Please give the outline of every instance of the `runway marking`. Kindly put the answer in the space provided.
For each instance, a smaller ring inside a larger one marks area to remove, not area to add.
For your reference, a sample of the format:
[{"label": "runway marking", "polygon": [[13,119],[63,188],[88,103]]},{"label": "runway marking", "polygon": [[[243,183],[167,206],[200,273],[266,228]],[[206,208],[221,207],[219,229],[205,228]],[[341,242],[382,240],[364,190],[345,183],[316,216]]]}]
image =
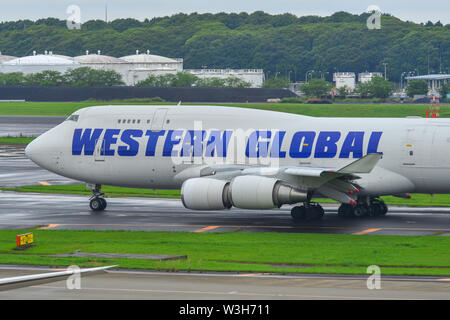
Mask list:
[{"label": "runway marking", "polygon": [[[172,224],[158,223],[136,224],[115,224],[111,223],[99,224],[76,224],[62,223],[58,226],[67,227],[145,227],[200,227],[203,225],[193,224]],[[218,227],[235,228],[262,229],[268,228],[275,229],[302,229],[309,230],[313,229],[332,230],[351,230],[356,228],[353,226],[289,226],[257,225],[259,226],[251,225],[237,225],[231,224],[229,225],[216,226]],[[419,231],[450,232],[450,229],[440,228],[420,228],[398,227],[385,227],[383,228],[374,228],[390,231]],[[34,226],[39,223],[24,222],[20,221],[21,222],[0,222],[0,225],[12,226],[23,225]]]},{"label": "runway marking", "polygon": [[[125,292],[148,293],[171,294],[187,294],[210,295],[226,295],[249,296],[272,297],[278,297],[281,295],[274,293],[248,292],[243,292],[233,291],[229,292],[213,291],[204,291],[182,290],[174,290],[152,289],[141,289],[119,288],[82,287],[81,290],[90,291],[110,291]],[[367,299],[390,300],[398,300],[398,298],[392,297],[381,297],[369,295],[365,297],[361,296],[317,295],[295,294],[282,294],[283,297],[302,298],[311,299],[309,298],[338,299],[351,299],[362,300]],[[29,288],[58,289],[66,290],[66,287],[62,286],[62,287],[46,285],[36,285]],[[418,300],[410,298],[405,300]]]},{"label": "runway marking", "polygon": [[367,229],[360,232],[354,233],[352,234],[355,235],[361,235],[370,233],[375,232],[383,229],[381,228],[369,228],[371,229]]},{"label": "runway marking", "polygon": [[51,184],[46,181],[38,181],[38,183],[44,186],[51,186]]},{"label": "runway marking", "polygon": [[60,226],[60,224],[49,224],[49,225],[42,227],[38,228],[44,230],[54,228]]},{"label": "runway marking", "polygon": [[215,229],[221,227],[219,226],[207,226],[209,227],[205,227],[194,231],[195,232],[202,232]]}]

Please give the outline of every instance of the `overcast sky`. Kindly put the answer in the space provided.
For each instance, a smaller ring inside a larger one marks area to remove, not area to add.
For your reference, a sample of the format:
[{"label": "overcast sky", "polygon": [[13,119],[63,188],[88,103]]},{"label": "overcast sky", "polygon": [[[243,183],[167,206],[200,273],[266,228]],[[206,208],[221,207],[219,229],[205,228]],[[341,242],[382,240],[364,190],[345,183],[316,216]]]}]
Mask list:
[{"label": "overcast sky", "polygon": [[229,0],[223,1],[205,0],[64,0],[0,0],[1,7],[0,12],[0,21],[9,21],[23,19],[35,20],[40,18],[53,17],[65,19],[70,15],[66,13],[68,5],[78,5],[81,9],[81,22],[96,19],[105,19],[105,5],[108,5],[108,20],[131,17],[141,20],[154,17],[170,15],[181,12],[186,13],[197,12],[201,13],[234,12],[252,12],[260,10],[273,14],[284,13],[291,13],[298,16],[311,15],[327,16],[337,11],[345,11],[356,14],[362,13],[371,5],[375,5],[380,8],[383,13],[389,13],[403,20],[410,20],[418,23],[430,20],[434,22],[439,20],[444,24],[450,23],[450,0],[337,0]]}]

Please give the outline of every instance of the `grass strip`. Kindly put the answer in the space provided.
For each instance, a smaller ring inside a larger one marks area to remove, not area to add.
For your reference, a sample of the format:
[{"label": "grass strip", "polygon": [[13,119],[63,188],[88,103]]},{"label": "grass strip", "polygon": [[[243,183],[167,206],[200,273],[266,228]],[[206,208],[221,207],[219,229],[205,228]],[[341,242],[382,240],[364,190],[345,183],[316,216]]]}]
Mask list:
[{"label": "grass strip", "polygon": [[[420,236],[393,236],[324,234],[256,233],[235,232],[217,233],[115,231],[33,230],[36,245],[24,252],[13,251],[16,235],[31,230],[0,230],[0,263],[9,264],[64,266],[75,264],[82,266],[95,266],[109,264],[117,264],[122,268],[147,269],[173,271],[225,271],[248,272],[307,273],[365,274],[368,265],[380,265],[382,274],[413,275],[431,275],[446,276],[450,275],[450,237]],[[146,254],[173,254],[188,255],[188,260],[166,261],[149,261],[140,259],[108,258],[64,258],[46,257],[45,255],[69,253],[77,250],[92,252]]]},{"label": "grass strip", "polygon": [[[428,105],[403,104],[328,104],[321,105],[303,104],[277,103],[267,103],[235,104],[226,103],[222,104],[207,104],[210,105],[216,105],[238,107],[267,110],[285,112],[289,113],[320,117],[393,117],[420,116],[425,117],[426,110],[428,109]],[[6,102],[0,103],[0,115],[31,116],[67,116],[79,109],[91,106],[108,105],[176,105],[176,103],[159,103],[114,101],[88,101],[84,102],[51,102],[47,103],[39,102]],[[450,116],[450,105],[440,105],[440,117],[446,118]],[[191,102],[182,105],[193,105]],[[197,103],[194,105],[202,105],[202,103]]]},{"label": "grass strip", "polygon": [[34,137],[14,137],[8,136],[6,137],[0,137],[0,144],[20,145],[26,145],[28,144],[36,138]]}]

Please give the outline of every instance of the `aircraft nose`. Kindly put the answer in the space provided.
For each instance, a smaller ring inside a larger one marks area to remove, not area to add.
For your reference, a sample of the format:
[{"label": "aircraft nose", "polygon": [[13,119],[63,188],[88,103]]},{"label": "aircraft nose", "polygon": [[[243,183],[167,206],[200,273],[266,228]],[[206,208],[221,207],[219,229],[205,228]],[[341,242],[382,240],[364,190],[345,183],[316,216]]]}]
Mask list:
[{"label": "aircraft nose", "polygon": [[64,153],[65,144],[64,143],[64,133],[57,127],[56,127],[38,137],[30,143],[29,143],[25,149],[25,155],[31,160],[39,166],[46,169],[50,171],[56,171],[61,165],[61,159]]},{"label": "aircraft nose", "polygon": [[35,139],[27,145],[25,149],[25,153],[26,157],[33,161],[33,154],[36,154],[36,149],[37,151],[36,144],[36,140],[38,139]]},{"label": "aircraft nose", "polygon": [[26,157],[33,161],[35,163],[41,166],[44,161],[45,157],[45,150],[46,148],[49,152],[48,148],[43,141],[44,139],[43,135],[41,135],[26,146],[25,151],[25,153]]}]

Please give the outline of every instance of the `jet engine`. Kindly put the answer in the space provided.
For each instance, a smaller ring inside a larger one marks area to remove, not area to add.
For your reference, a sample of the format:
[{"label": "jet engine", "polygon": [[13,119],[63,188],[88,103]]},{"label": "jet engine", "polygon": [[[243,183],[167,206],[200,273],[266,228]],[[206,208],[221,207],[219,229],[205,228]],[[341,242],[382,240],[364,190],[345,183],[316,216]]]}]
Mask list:
[{"label": "jet engine", "polygon": [[196,210],[218,210],[232,207],[233,206],[244,209],[270,209],[280,207],[284,204],[293,204],[307,200],[307,193],[287,185],[277,179],[258,176],[237,176],[229,182],[224,180],[219,180],[208,178],[195,178],[186,180],[183,184],[181,194],[183,204],[186,208]]},{"label": "jet engine", "polygon": [[206,178],[193,178],[185,181],[182,186],[181,191],[181,199],[185,208],[196,210],[219,210],[232,207],[231,203],[228,197],[229,181]]}]

